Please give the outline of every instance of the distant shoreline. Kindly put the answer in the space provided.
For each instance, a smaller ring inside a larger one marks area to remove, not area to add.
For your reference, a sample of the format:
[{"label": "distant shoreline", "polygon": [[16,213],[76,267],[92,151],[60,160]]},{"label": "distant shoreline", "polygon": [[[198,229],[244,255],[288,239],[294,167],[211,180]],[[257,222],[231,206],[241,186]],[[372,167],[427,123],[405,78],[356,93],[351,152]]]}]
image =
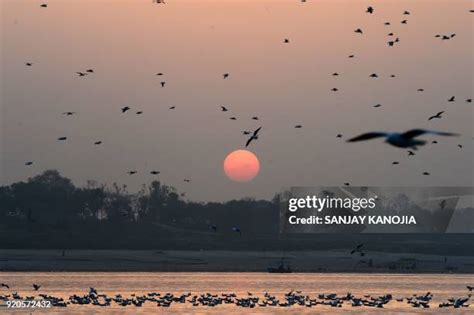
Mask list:
[{"label": "distant shoreline", "polygon": [[267,272],[267,267],[277,267],[280,262],[290,266],[293,272],[302,273],[312,272],[327,273],[335,272],[366,273],[397,273],[401,274],[436,273],[457,273],[461,274],[474,273],[474,256],[447,256],[401,253],[368,252],[364,257],[351,255],[346,251],[341,250],[323,251],[224,251],[214,250],[198,251],[146,250],[65,250],[24,250],[0,249],[0,271],[19,271],[48,272],[53,271],[89,272],[93,271],[100,272]]}]

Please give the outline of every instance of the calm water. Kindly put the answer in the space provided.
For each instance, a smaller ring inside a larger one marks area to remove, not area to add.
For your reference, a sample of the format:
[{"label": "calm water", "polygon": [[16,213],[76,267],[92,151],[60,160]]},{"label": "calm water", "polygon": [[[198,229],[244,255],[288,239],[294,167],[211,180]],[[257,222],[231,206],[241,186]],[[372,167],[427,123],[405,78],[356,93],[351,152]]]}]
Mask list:
[{"label": "calm water", "polygon": [[[344,310],[359,314],[372,313],[396,314],[405,311],[429,314],[453,312],[453,309],[438,309],[438,304],[451,297],[459,297],[468,295],[466,285],[474,285],[474,275],[457,275],[439,274],[417,275],[377,274],[286,274],[251,273],[93,273],[89,272],[75,273],[26,273],[4,272],[0,274],[0,282],[9,283],[12,292],[18,292],[21,296],[38,294],[32,290],[32,282],[43,285],[39,292],[66,298],[73,294],[86,294],[91,286],[100,292],[112,295],[120,293],[126,298],[131,294],[145,294],[149,292],[172,293],[179,294],[189,292],[196,294],[210,292],[214,294],[234,292],[238,295],[247,296],[247,291],[263,297],[264,292],[283,297],[284,293],[293,290],[302,290],[304,294],[316,297],[320,293],[337,293],[341,295],[350,292],[361,297],[367,293],[375,296],[390,293],[396,298],[432,292],[434,296],[430,309],[415,309],[403,302],[392,301],[387,304],[385,309],[353,308],[349,305],[344,306]],[[290,308],[273,307],[245,309],[232,305],[222,305],[212,308],[200,306],[195,308],[190,304],[173,304],[167,309],[157,308],[155,304],[150,302],[139,309],[133,306],[122,307],[114,304],[106,308],[72,305],[66,309],[57,309],[57,312],[71,311],[89,313],[117,311],[140,313],[156,311],[179,313],[183,312],[212,313],[232,312],[239,313],[282,313],[291,310],[296,313],[332,312],[339,313],[343,310],[320,305],[310,308],[295,305]],[[474,313],[474,306],[456,310],[456,314],[467,313]],[[9,293],[7,289],[1,288],[0,295]]]}]

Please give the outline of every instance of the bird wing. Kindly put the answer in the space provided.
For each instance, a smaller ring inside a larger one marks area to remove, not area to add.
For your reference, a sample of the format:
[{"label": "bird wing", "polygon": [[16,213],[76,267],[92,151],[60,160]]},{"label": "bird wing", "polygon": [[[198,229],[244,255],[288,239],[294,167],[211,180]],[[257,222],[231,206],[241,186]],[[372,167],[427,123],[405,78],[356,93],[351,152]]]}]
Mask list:
[{"label": "bird wing", "polygon": [[260,127],[254,131],[253,135],[256,136],[258,135],[258,132],[263,128],[261,127]]},{"label": "bird wing", "polygon": [[368,132],[347,140],[347,142],[352,142],[363,141],[387,136],[387,133],[381,132]]},{"label": "bird wing", "polygon": [[413,129],[401,134],[400,136],[405,139],[411,139],[424,134],[429,134],[445,136],[457,136],[458,134],[453,133],[436,131],[420,129]]},{"label": "bird wing", "polygon": [[252,141],[254,138],[252,137],[250,137],[247,141],[245,146],[248,147],[248,146]]}]

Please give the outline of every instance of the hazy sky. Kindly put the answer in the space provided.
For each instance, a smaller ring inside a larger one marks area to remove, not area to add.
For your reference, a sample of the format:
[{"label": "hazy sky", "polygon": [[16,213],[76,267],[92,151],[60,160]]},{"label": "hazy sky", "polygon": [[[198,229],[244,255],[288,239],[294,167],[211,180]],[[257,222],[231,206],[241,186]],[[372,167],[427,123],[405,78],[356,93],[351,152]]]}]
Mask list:
[{"label": "hazy sky", "polygon": [[[346,181],[354,185],[414,186],[473,185],[472,106],[464,100],[473,97],[473,22],[473,1],[309,1],[168,0],[166,5],[153,4],[151,0],[47,0],[48,8],[40,8],[37,0],[1,0],[1,116],[0,185],[28,179],[47,169],[56,169],[82,186],[87,180],[126,184],[132,191],[156,179],[173,186],[193,200],[211,201],[245,197],[270,198],[284,187],[293,186],[340,185]],[[343,139],[368,131],[400,131],[418,127],[461,133],[461,138],[437,138],[439,143],[422,147],[413,158],[404,150],[388,146],[381,140],[348,144]],[[261,171],[256,179],[246,184],[232,182],[223,175],[222,163],[228,152],[244,147],[246,138],[241,131],[254,129],[263,126],[260,138],[248,147],[261,161]],[[401,41],[393,47],[387,47],[390,31]],[[428,117],[444,109],[445,113],[441,120],[426,121]],[[74,73],[93,67],[95,73],[82,78]],[[434,35],[457,33],[453,39],[442,41]],[[376,9],[373,15],[365,13],[368,2]],[[119,109],[129,105],[133,110],[123,115]],[[67,117],[61,114],[72,110],[78,115]],[[148,175],[153,168],[162,172],[157,176]],[[67,142],[57,142],[59,136],[68,136]],[[353,33],[356,28],[362,28],[364,35]],[[221,75],[227,71],[231,76],[224,81]],[[128,170],[137,170],[138,174],[129,177]],[[380,76],[377,80],[368,77],[374,72]],[[229,112],[220,112],[220,105],[229,108]],[[454,94],[456,103],[446,102]],[[31,160],[35,163],[27,168],[24,163]],[[92,144],[99,140],[104,141],[100,147]],[[302,129],[293,129],[296,124],[304,125]],[[260,117],[260,121],[251,120],[252,115]],[[159,81],[167,81],[163,89]],[[154,76],[163,71],[164,77]]]}]

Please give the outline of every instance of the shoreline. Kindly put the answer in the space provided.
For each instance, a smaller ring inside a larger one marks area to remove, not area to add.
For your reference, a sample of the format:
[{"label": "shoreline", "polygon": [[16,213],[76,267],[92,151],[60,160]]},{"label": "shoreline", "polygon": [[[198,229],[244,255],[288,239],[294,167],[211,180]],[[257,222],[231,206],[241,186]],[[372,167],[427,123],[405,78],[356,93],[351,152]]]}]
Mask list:
[{"label": "shoreline", "polygon": [[403,253],[367,252],[366,256],[350,255],[346,250],[316,251],[228,251],[210,250],[206,251],[160,250],[23,250],[0,249],[0,271],[17,272],[29,271],[44,272],[89,272],[93,271],[102,272],[267,272],[267,267],[277,267],[280,262],[290,266],[294,273],[382,273],[405,274],[421,274],[440,273],[463,274],[474,273],[474,256],[449,256]]}]

